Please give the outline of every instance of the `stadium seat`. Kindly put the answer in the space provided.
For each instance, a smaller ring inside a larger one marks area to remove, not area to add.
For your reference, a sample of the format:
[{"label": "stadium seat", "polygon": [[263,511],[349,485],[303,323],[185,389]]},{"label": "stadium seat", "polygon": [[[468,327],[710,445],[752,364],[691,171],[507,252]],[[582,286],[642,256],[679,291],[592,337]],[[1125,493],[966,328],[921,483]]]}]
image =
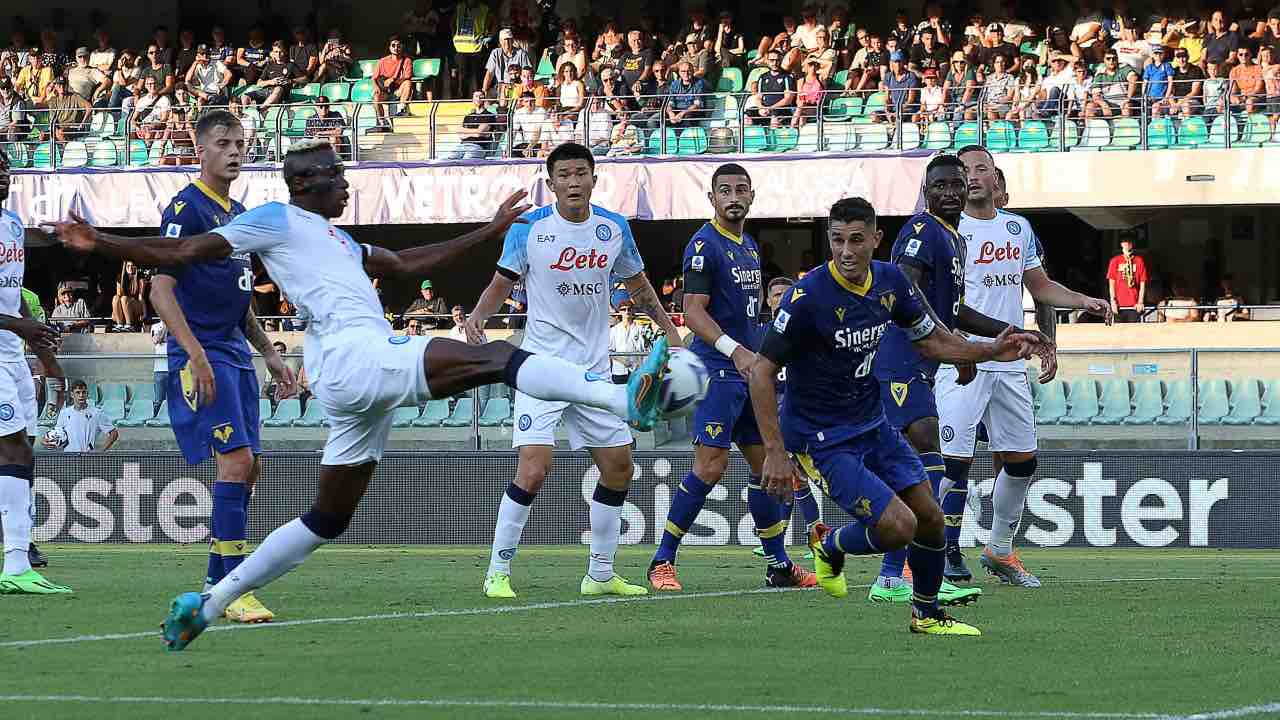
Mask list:
[{"label": "stadium seat", "polygon": [[1258,381],[1265,387],[1261,401],[1262,409],[1261,415],[1254,419],[1254,424],[1271,426],[1280,425],[1280,380],[1272,380],[1268,382]]},{"label": "stadium seat", "polygon": [[[167,399],[161,403],[157,411],[153,417],[145,421],[143,425],[147,427],[157,428],[170,427],[170,421],[167,406],[168,402]],[[151,410],[148,407],[148,412]]]},{"label": "stadium seat", "polygon": [[1198,116],[1182,119],[1178,128],[1176,144],[1179,147],[1197,147],[1208,143],[1208,130],[1202,117]]},{"label": "stadium seat", "polygon": [[759,77],[768,72],[768,69],[764,67],[756,67],[749,72],[745,86],[746,90],[750,91],[751,87],[755,84]]},{"label": "stadium seat", "polygon": [[966,146],[978,144],[978,126],[976,122],[964,122],[957,127],[954,134],[952,146],[955,150]]},{"label": "stadium seat", "polygon": [[[707,148],[707,139],[706,130],[701,127],[693,127],[682,130],[679,134],[676,146],[675,153],[679,155],[696,155],[705,152]],[[668,150],[670,153],[670,145]]]},{"label": "stadium seat", "polygon": [[[647,148],[647,154],[653,155],[674,154],[678,151],[678,141],[675,129],[671,128],[667,128],[664,134],[661,130],[656,130],[650,135]],[[664,154],[663,143],[664,136],[666,141],[665,150]]]},{"label": "stadium seat", "polygon": [[1122,422],[1127,425],[1145,425],[1154,424],[1159,417],[1164,413],[1163,386],[1162,381],[1155,379],[1143,379],[1134,381],[1134,409]]},{"label": "stadium seat", "polygon": [[259,423],[264,422],[272,417],[274,412],[271,400],[267,398],[259,398]]},{"label": "stadium seat", "polygon": [[1035,417],[1037,422],[1043,424],[1054,424],[1060,421],[1067,413],[1068,408],[1063,381],[1056,379],[1042,386],[1039,398],[1039,406],[1036,411]]},{"label": "stadium seat", "polygon": [[327,418],[320,403],[313,396],[307,403],[304,411],[297,419],[293,421],[293,426],[298,427],[321,427],[327,425]]},{"label": "stadium seat", "polygon": [[119,419],[125,416],[128,398],[128,385],[121,383],[105,383],[100,387],[101,397],[97,405],[113,419]]},{"label": "stadium seat", "polygon": [[1050,147],[1048,130],[1042,121],[1024,121],[1018,135],[1017,148],[1022,151],[1033,152],[1045,150]]},{"label": "stadium seat", "polygon": [[1150,120],[1147,127],[1147,148],[1152,149],[1163,149],[1174,145],[1174,125],[1169,117],[1158,117]]},{"label": "stadium seat", "polygon": [[906,122],[901,127],[901,134],[899,138],[896,138],[893,144],[896,148],[903,150],[912,150],[917,149],[921,146],[922,140],[921,129],[919,125],[913,122]]},{"label": "stadium seat", "polygon": [[148,151],[146,142],[138,139],[134,139],[128,141],[128,152],[127,161],[130,166],[142,166],[147,164],[148,156]]},{"label": "stadium seat", "polygon": [[744,135],[743,146],[744,152],[751,153],[763,153],[770,149],[770,141],[768,129],[761,126],[748,126],[744,128]]},{"label": "stadium seat", "polygon": [[412,64],[412,79],[415,81],[420,81],[440,75],[441,58],[420,58],[414,60]]},{"label": "stadium seat", "polygon": [[858,142],[858,137],[855,126],[849,124],[829,123],[824,126],[823,130],[824,140],[828,150],[835,152],[851,151],[857,148]]},{"label": "stadium seat", "polygon": [[884,91],[878,91],[868,96],[864,102],[862,114],[867,116],[871,116],[875,113],[884,111],[886,106],[887,98],[887,93]]},{"label": "stadium seat", "polygon": [[356,81],[352,87],[350,97],[351,101],[356,102],[371,102],[373,99],[373,86],[372,81],[366,78]]},{"label": "stadium seat", "polygon": [[356,65],[360,70],[360,77],[368,79],[368,78],[372,78],[376,70],[379,60],[380,59],[373,59],[358,60]]},{"label": "stadium seat", "polygon": [[101,139],[94,144],[92,152],[90,156],[89,163],[90,167],[112,167],[118,164],[119,161],[120,149],[114,140]]},{"label": "stadium seat", "polygon": [[2,144],[0,147],[8,156],[13,167],[20,168],[30,167],[30,156],[26,149],[24,144],[21,143]]},{"label": "stadium seat", "polygon": [[773,130],[774,142],[774,146],[773,150],[776,152],[785,152],[795,150],[799,141],[799,133],[796,129],[789,127],[781,127]]},{"label": "stadium seat", "polygon": [[555,76],[555,70],[553,62],[549,56],[544,54],[539,63],[535,73],[535,79],[541,81],[550,79]]},{"label": "stadium seat", "polygon": [[303,137],[305,134],[307,120],[317,114],[317,109],[313,106],[303,106],[290,109],[290,116],[289,121],[285,130],[285,134],[291,137]]},{"label": "stadium seat", "polygon": [[1230,412],[1230,406],[1226,380],[1219,378],[1199,381],[1199,400],[1198,423],[1203,424],[1220,424],[1222,418]]},{"label": "stadium seat", "polygon": [[[1057,150],[1064,148],[1069,151],[1079,146],[1081,129],[1075,122],[1062,122],[1061,128],[1057,122],[1053,122],[1050,126],[1049,135],[1051,148]],[[1106,126],[1109,131],[1109,126]]]},{"label": "stadium seat", "polygon": [[479,419],[479,425],[483,427],[497,427],[506,422],[511,413],[511,403],[509,399],[505,398],[491,398],[485,404],[484,411]]},{"label": "stadium seat", "polygon": [[413,421],[419,418],[421,413],[421,408],[415,405],[397,407],[393,413],[392,427],[397,428],[407,428],[412,426]]},{"label": "stadium seat", "polygon": [[1093,379],[1076,379],[1071,382],[1068,398],[1069,412],[1058,421],[1066,425],[1088,425],[1100,412],[1097,384]]},{"label": "stadium seat", "polygon": [[873,123],[853,125],[853,129],[857,136],[858,150],[879,150],[888,148],[891,144],[890,135],[890,128],[887,124]]},{"label": "stadium seat", "polygon": [[1265,114],[1253,113],[1248,116],[1240,144],[1247,146],[1261,146],[1268,143],[1272,137],[1272,130],[1270,122]]},{"label": "stadium seat", "polygon": [[172,143],[169,141],[155,141],[150,144],[147,163],[156,166],[161,165],[164,157],[168,153]]},{"label": "stadium seat", "polygon": [[293,91],[293,95],[298,96],[304,100],[313,99],[321,94],[322,90],[322,83],[308,83]]},{"label": "stadium seat", "polygon": [[51,142],[44,142],[36,144],[31,156],[31,163],[34,168],[39,169],[49,169],[53,167],[54,159],[57,155],[59,150],[58,146]]},{"label": "stadium seat", "polygon": [[444,427],[465,427],[471,425],[475,416],[475,403],[472,397],[468,396],[459,399],[456,404],[453,411],[443,423]]},{"label": "stadium seat", "polygon": [[142,427],[156,415],[154,390],[152,384],[130,384],[129,397],[124,416],[115,423],[120,427]]},{"label": "stadium seat", "polygon": [[925,133],[924,146],[927,149],[938,150],[950,148],[952,144],[952,138],[950,126],[944,122],[936,121],[930,123],[927,127]]},{"label": "stadium seat", "polygon": [[1189,380],[1177,380],[1169,383],[1166,408],[1164,412],[1156,421],[1156,425],[1183,425],[1190,422],[1192,410],[1192,401]]},{"label": "stadium seat", "polygon": [[326,97],[333,103],[345,102],[350,98],[351,84],[344,82],[331,82],[323,85],[320,94]]},{"label": "stadium seat", "polygon": [[[1107,146],[1111,143],[1112,127],[1108,121],[1100,118],[1092,118],[1086,122],[1084,135],[1079,147],[1083,149],[1099,149]],[[1074,127],[1074,123],[1067,124]]]},{"label": "stadium seat", "polygon": [[72,168],[84,167],[89,163],[89,152],[84,142],[80,141],[70,141],[65,144],[63,148],[60,164],[61,167]]},{"label": "stadium seat", "polygon": [[280,401],[273,416],[262,423],[266,427],[288,427],[301,417],[302,411],[300,400],[297,398],[287,398]]},{"label": "stadium seat", "polygon": [[1259,387],[1260,383],[1257,379],[1247,378],[1231,381],[1230,386],[1230,412],[1225,416],[1221,418],[1221,425],[1248,425],[1253,423],[1254,419],[1262,414],[1261,399]]},{"label": "stadium seat", "polygon": [[749,63],[757,58],[759,54],[758,50],[753,49],[748,51],[746,57],[747,62]]},{"label": "stadium seat", "polygon": [[1017,142],[1016,132],[1011,122],[1003,120],[991,121],[986,130],[985,145],[992,152],[1008,152],[1016,146]]},{"label": "stadium seat", "polygon": [[743,75],[740,69],[732,67],[727,67],[722,69],[722,73],[715,89],[719,92],[737,93],[743,91]]},{"label": "stadium seat", "polygon": [[807,123],[800,128],[797,140],[796,149],[801,152],[818,152],[826,149],[819,135],[819,129],[817,123]]},{"label": "stadium seat", "polygon": [[1103,383],[1101,398],[1101,410],[1092,422],[1099,425],[1121,425],[1131,412],[1130,391],[1128,379],[1112,378]]},{"label": "stadium seat", "polygon": [[829,103],[824,114],[824,120],[828,122],[837,122],[846,121],[861,114],[863,107],[863,100],[858,97],[837,97]]},{"label": "stadium seat", "polygon": [[1112,121],[1112,141],[1102,150],[1128,150],[1138,147],[1141,143],[1141,127],[1137,119],[1121,117]]},{"label": "stadium seat", "polygon": [[1239,135],[1239,122],[1235,116],[1227,116],[1230,120],[1224,120],[1224,116],[1218,115],[1212,119],[1209,126],[1208,145],[1214,147],[1225,147],[1226,143],[1226,135],[1229,123],[1231,136],[1233,143]]},{"label": "stadium seat", "polygon": [[444,399],[428,401],[422,414],[410,423],[415,427],[435,427],[441,425],[449,416],[450,410],[448,400]]}]

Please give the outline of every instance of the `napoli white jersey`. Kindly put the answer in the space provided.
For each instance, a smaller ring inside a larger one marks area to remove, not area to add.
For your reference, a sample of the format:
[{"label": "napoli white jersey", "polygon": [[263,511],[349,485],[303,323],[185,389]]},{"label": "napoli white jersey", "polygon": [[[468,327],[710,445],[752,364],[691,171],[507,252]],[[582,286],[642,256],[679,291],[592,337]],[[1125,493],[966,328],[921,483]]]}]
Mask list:
[{"label": "napoli white jersey", "polygon": [[553,204],[525,213],[528,223],[513,225],[505,239],[502,255],[498,262],[499,271],[511,278],[524,276],[528,302],[528,316],[522,348],[531,352],[552,354],[566,361],[585,366],[598,373],[609,373],[610,294],[613,277],[630,278],[645,270],[628,222],[620,215],[592,204],[589,219],[580,224],[561,218]]},{"label": "napoli white jersey", "polygon": [[319,215],[290,204],[271,202],[238,215],[229,223],[210,231],[223,236],[236,252],[253,252],[259,255],[271,277],[298,310],[299,319],[308,321],[303,353],[308,376],[313,383],[323,375],[327,344],[339,344],[338,335],[348,333],[392,335],[392,329],[385,317],[364,265],[366,249],[347,234]]},{"label": "napoli white jersey", "polygon": [[[1023,274],[1041,266],[1039,242],[1030,224],[1024,217],[998,209],[992,220],[982,220],[963,213],[957,230],[967,243],[964,304],[979,312],[1018,327],[1024,325],[1023,292]],[[1025,372],[1025,361],[1018,360],[1005,362],[991,361],[979,364],[980,370]]]},{"label": "napoli white jersey", "polygon": [[[25,232],[22,223],[14,213],[0,207],[0,314],[16,317],[21,317],[22,290],[25,268]],[[24,362],[23,343],[20,337],[10,331],[0,331],[0,362]]]}]

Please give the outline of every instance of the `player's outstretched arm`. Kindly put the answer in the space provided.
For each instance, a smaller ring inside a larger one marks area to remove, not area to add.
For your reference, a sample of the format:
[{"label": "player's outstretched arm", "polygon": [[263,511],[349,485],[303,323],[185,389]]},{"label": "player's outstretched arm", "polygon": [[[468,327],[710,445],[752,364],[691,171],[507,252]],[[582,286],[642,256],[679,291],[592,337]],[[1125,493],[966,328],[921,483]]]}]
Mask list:
[{"label": "player's outstretched arm", "polygon": [[683,347],[683,341],[678,330],[662,306],[661,301],[644,271],[624,280],[624,284],[631,298],[634,308],[648,316],[665,334],[671,347]]},{"label": "player's outstretched arm", "polygon": [[103,255],[123,260],[131,260],[140,265],[152,267],[182,265],[227,257],[232,253],[231,245],[218,233],[209,233],[179,238],[160,237],[122,237],[100,232],[75,213],[70,213],[70,220],[46,224],[67,248],[79,253]]},{"label": "player's outstretched arm", "polygon": [[503,237],[513,224],[528,222],[520,216],[531,207],[523,201],[527,194],[524,190],[507,197],[492,220],[479,228],[449,241],[398,251],[372,246],[365,262],[365,269],[371,277],[406,276],[419,276],[427,274],[440,266],[454,261],[478,244]]},{"label": "player's outstretched arm", "polygon": [[493,278],[480,297],[475,307],[465,320],[464,327],[468,342],[472,344],[482,344],[486,340],[484,328],[489,318],[499,309],[506,298],[510,296],[515,280],[501,272],[495,272]]},{"label": "player's outstretched arm", "polygon": [[1038,303],[1042,303],[1055,307],[1080,308],[1091,314],[1103,317],[1109,325],[1113,321],[1112,304],[1098,298],[1094,298],[1072,290],[1051,279],[1042,268],[1034,268],[1024,273],[1023,282],[1032,296]]},{"label": "player's outstretched arm", "polygon": [[781,433],[778,411],[778,403],[774,379],[780,369],[778,364],[763,354],[756,354],[754,363],[747,376],[752,406],[766,452],[766,457],[761,476],[762,487],[769,493],[785,501],[789,500],[793,489],[792,480],[794,469],[785,449]]},{"label": "player's outstretched arm", "polygon": [[1001,332],[992,343],[967,341],[938,324],[929,334],[915,341],[916,346],[922,355],[930,359],[946,363],[979,363],[993,360],[1004,361],[1028,358],[1040,344],[1039,337],[1029,332],[1010,327]]},{"label": "player's outstretched arm", "polygon": [[188,363],[195,383],[198,403],[203,406],[211,404],[216,397],[216,388],[212,369],[204,349],[199,343],[190,327],[174,293],[176,281],[173,276],[160,272],[152,278],[150,297],[151,304],[169,332],[188,355]]}]

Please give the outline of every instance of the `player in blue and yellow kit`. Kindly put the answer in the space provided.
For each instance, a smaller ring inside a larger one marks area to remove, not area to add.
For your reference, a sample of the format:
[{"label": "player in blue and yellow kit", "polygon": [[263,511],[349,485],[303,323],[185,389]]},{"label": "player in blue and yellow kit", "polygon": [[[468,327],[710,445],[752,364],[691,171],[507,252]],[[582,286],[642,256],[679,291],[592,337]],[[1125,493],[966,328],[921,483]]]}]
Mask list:
[{"label": "player in blue and yellow kit", "polygon": [[[179,446],[189,464],[197,464],[213,454],[218,476],[213,488],[212,528],[206,590],[240,564],[246,554],[247,512],[252,489],[259,475],[259,390],[249,342],[263,355],[267,368],[285,393],[292,393],[293,376],[257,322],[251,308],[252,274],[249,255],[232,255],[227,258],[158,270],[152,284],[151,302],[168,329],[169,417]],[[221,226],[246,209],[229,198],[230,184],[238,177],[245,143],[239,119],[223,110],[206,113],[196,126],[197,151],[201,161],[200,177],[177,194],[162,215],[162,232],[169,237],[194,236]],[[227,607],[226,617],[241,622],[269,622],[275,616],[249,592]]]},{"label": "player in blue and yellow kit", "polygon": [[[894,265],[870,260],[881,239],[874,209],[861,197],[838,201],[831,209],[828,234],[833,259],[823,268],[808,274],[787,293],[764,339],[749,381],[752,402],[766,451],[761,484],[779,497],[791,495],[793,467],[791,455],[829,497],[855,518],[856,522],[832,530],[820,522],[810,536],[819,585],[833,597],[848,595],[843,568],[846,554],[873,554],[907,547],[915,575],[910,630],[921,634],[980,635],[980,631],[947,615],[937,603],[944,561],[943,518],[919,458],[886,419],[872,367],[883,337],[891,326],[898,326],[925,357],[942,362],[976,362],[991,358],[1013,358],[1028,355],[1032,336],[1009,329],[992,344],[965,342],[938,322],[903,272]],[[787,368],[787,391],[779,414],[774,377],[780,368]]]},{"label": "player in blue and yellow kit", "polygon": [[706,395],[695,410],[694,424],[697,429],[693,467],[680,484],[671,505],[662,539],[648,571],[649,582],[656,591],[679,591],[683,588],[676,576],[676,554],[681,541],[700,512],[707,497],[727,469],[730,445],[736,443],[752,471],[747,492],[748,506],[767,559],[765,583],[773,587],[811,587],[817,584],[812,573],[791,562],[785,549],[785,535],[789,517],[788,509],[764,492],[758,481],[764,454],[747,390],[746,376],[754,361],[760,333],[762,274],[757,243],[744,232],[744,224],[755,194],[747,171],[738,164],[723,164],[714,172],[708,197],[714,209],[714,218],[697,231],[686,248],[683,261],[685,322],[695,336],[690,348],[703,362],[712,378]]}]

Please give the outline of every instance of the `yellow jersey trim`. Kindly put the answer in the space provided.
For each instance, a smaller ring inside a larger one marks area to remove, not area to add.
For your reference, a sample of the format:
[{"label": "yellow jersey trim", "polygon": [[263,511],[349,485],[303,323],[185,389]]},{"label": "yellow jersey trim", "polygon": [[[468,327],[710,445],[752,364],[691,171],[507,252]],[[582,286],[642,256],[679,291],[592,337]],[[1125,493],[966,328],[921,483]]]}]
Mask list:
[{"label": "yellow jersey trim", "polygon": [[202,193],[215,202],[226,212],[231,212],[231,200],[223,197],[203,183],[201,179],[196,179],[192,184],[196,186]]},{"label": "yellow jersey trim", "polygon": [[709,222],[715,230],[723,236],[729,239],[739,245],[743,245],[743,239],[741,235],[733,233],[729,231],[719,224],[717,220],[714,218]]},{"label": "yellow jersey trim", "polygon": [[859,296],[865,296],[871,287],[873,282],[872,272],[869,266],[866,277],[861,286],[855,285],[840,274],[835,265],[834,261],[829,261],[827,267],[834,280],[843,288],[850,292]]}]

